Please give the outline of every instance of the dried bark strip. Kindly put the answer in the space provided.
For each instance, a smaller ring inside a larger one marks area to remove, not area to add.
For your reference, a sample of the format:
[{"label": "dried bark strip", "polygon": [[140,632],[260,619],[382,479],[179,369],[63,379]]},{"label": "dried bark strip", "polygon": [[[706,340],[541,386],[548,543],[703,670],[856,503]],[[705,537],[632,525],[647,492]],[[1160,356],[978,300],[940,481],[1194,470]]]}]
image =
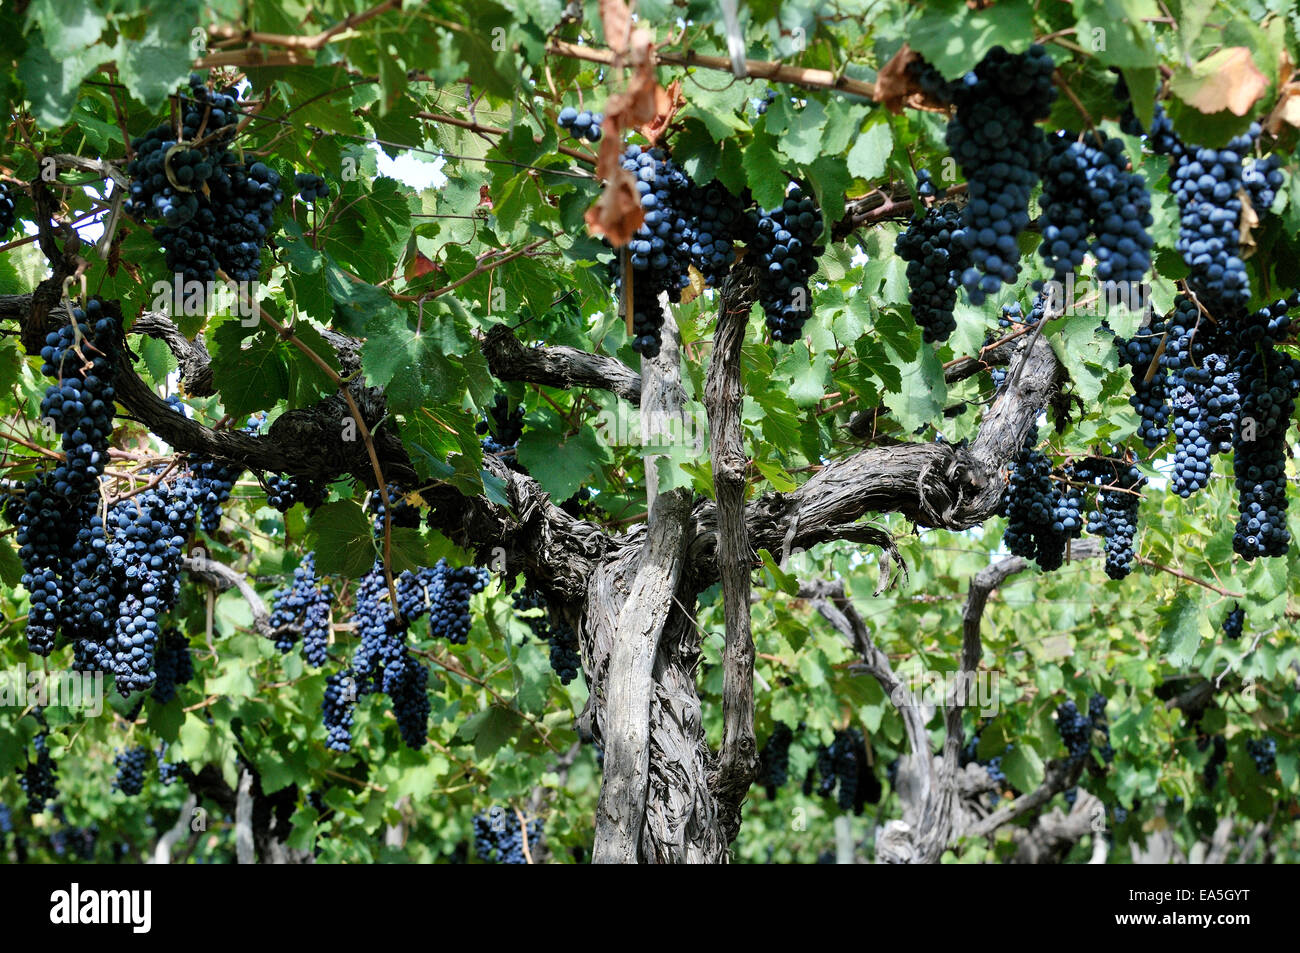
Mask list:
[{"label": "dried bark strip", "polygon": [[717,561],[723,591],[725,624],[723,708],[723,737],[714,792],[735,827],[724,832],[729,842],[739,831],[739,807],[757,772],[758,762],[754,723],[753,671],[755,650],[751,630],[750,597],[753,557],[744,516],[747,461],[741,417],[742,400],[741,355],[749,313],[757,291],[757,277],[752,267],[741,266],[733,270],[722,286],[704,397],[710,428],[710,449],[716,501]]}]

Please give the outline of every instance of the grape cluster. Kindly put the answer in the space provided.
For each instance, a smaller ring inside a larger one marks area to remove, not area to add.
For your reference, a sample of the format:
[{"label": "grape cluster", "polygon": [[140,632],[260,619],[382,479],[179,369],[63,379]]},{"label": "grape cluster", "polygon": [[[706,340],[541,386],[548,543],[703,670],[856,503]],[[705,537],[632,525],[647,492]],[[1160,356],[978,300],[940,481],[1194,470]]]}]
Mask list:
[{"label": "grape cluster", "polygon": [[177,686],[191,682],[195,673],[189,640],[175,628],[165,630],[156,652],[155,663],[156,676],[152,691],[152,697],[160,704],[166,704],[176,697]]},{"label": "grape cluster", "polygon": [[35,738],[33,744],[36,755],[35,760],[29,760],[19,776],[19,783],[27,799],[27,809],[29,813],[39,813],[45,810],[47,802],[53,800],[58,796],[57,783],[57,768],[48,748],[48,729],[44,727],[43,716],[38,708],[34,711],[41,721],[43,729]]},{"label": "grape cluster", "polygon": [[1242,182],[1250,196],[1253,210],[1261,216],[1270,209],[1278,192],[1285,183],[1285,176],[1281,170],[1281,158],[1274,153],[1261,158],[1254,159],[1243,167]]},{"label": "grape cluster", "polygon": [[307,663],[318,668],[326,662],[330,628],[330,606],[333,600],[332,588],[317,579],[313,553],[309,552],[294,571],[292,585],[276,590],[272,596],[272,610],[269,623],[276,636],[276,646],[283,653],[289,653],[300,631],[303,638],[303,655]]},{"label": "grape cluster", "polygon": [[[535,637],[548,643],[550,648],[549,660],[552,668],[565,686],[576,678],[582,667],[579,639],[573,628],[549,608],[545,598],[540,592],[524,589],[513,594],[512,601],[517,617],[527,624]],[[532,614],[529,610],[544,609],[541,615]]]},{"label": "grape cluster", "polygon": [[[1247,133],[1233,138],[1222,150],[1184,144],[1171,134],[1160,145],[1169,147],[1172,158],[1171,187],[1180,209],[1180,230],[1176,246],[1190,269],[1189,284],[1213,313],[1224,313],[1245,307],[1250,297],[1249,280],[1240,250],[1241,191],[1245,188],[1243,158],[1252,148],[1261,131],[1258,123],[1253,123]],[[1264,182],[1267,187],[1269,171],[1265,169]]]},{"label": "grape cluster", "polygon": [[561,129],[565,129],[572,138],[594,142],[600,141],[604,114],[599,112],[593,113],[587,110],[579,111],[572,107],[564,107],[557,116],[557,123]]},{"label": "grape cluster", "polygon": [[328,489],[325,484],[303,477],[287,477],[271,473],[266,475],[267,500],[269,505],[281,513],[285,513],[297,503],[301,502],[311,511],[325,503],[328,497]]},{"label": "grape cluster", "polygon": [[1222,624],[1222,628],[1225,638],[1232,641],[1240,640],[1243,630],[1246,612],[1236,602],[1226,616]]},{"label": "grape cluster", "polygon": [[351,733],[356,697],[355,681],[349,671],[331,674],[327,677],[322,706],[323,722],[327,732],[327,747],[336,751],[345,752],[350,750],[352,739]]},{"label": "grape cluster", "polygon": [[330,187],[328,183],[323,177],[310,173],[295,173],[295,186],[299,199],[306,203],[312,203],[319,199],[329,198],[330,192]]},{"label": "grape cluster", "polygon": [[[1007,376],[1007,369],[1002,366],[987,364],[988,372],[995,392],[1000,391],[1005,384]],[[981,345],[981,356],[984,350],[994,343],[996,339],[993,334],[987,333]]]},{"label": "grape cluster", "polygon": [[12,813],[10,808],[7,804],[0,803],[0,835],[6,835],[13,832],[13,826]]},{"label": "grape cluster", "polygon": [[483,590],[489,581],[487,571],[478,567],[451,567],[443,558],[433,567],[422,567],[416,571],[404,571],[396,582],[400,613],[409,621],[428,613],[431,636],[444,638],[452,644],[465,644],[471,627],[469,604],[472,595]]},{"label": "grape cluster", "polygon": [[22,500],[7,507],[7,516],[16,523],[20,557],[24,568],[22,582],[31,595],[26,637],[31,651],[44,656],[53,651],[56,633],[74,607],[68,604],[69,594],[77,593],[76,613],[88,615],[99,587],[93,578],[99,559],[76,544],[82,518],[97,510],[99,478],[105,465],[114,412],[113,376],[118,353],[119,324],[98,299],[90,299],[84,309],[73,308],[73,322],[48,335],[41,352],[44,373],[54,378],[41,403],[42,418],[52,421],[62,436],[63,457],[54,468],[38,473],[25,484]]},{"label": "grape cluster", "polygon": [[1112,579],[1122,579],[1130,573],[1135,553],[1133,546],[1141,500],[1141,489],[1147,481],[1134,464],[1107,458],[1093,458],[1075,466],[1079,476],[1100,486],[1098,498],[1100,508],[1089,513],[1087,527],[1088,533],[1104,536],[1105,570]]},{"label": "grape cluster", "polygon": [[1271,776],[1276,769],[1277,742],[1275,738],[1266,736],[1262,739],[1248,739],[1245,744],[1248,753],[1254,762],[1258,773],[1263,776]]},{"label": "grape cluster", "polygon": [[956,301],[959,276],[969,267],[970,259],[968,248],[954,239],[961,226],[961,212],[954,203],[936,205],[913,217],[908,229],[899,234],[895,247],[896,253],[908,263],[906,271],[909,284],[909,302],[913,319],[922,330],[924,342],[946,341],[956,327],[953,311]]},{"label": "grape cluster", "polygon": [[807,283],[824,248],[815,243],[823,228],[816,202],[797,186],[791,186],[780,206],[769,210],[745,208],[748,201],[732,195],[717,179],[699,187],[661,150],[629,146],[621,159],[622,168],[633,176],[645,218],[624,251],[615,257],[612,270],[617,295],[623,295],[625,256],[632,267],[633,348],[648,358],[658,354],[663,316],[659,299],[662,293],[675,303],[690,282],[689,271],[693,265],[707,283],[715,285],[726,275],[735,258],[735,241],[745,240],[761,265],[760,297],[773,338],[788,343],[796,340],[811,311],[811,298]]},{"label": "grape cluster", "polygon": [[189,459],[190,473],[201,494],[199,498],[200,525],[206,533],[213,534],[219,528],[223,505],[229,498],[235,484],[244,471],[242,466],[234,463],[204,458],[192,454]]},{"label": "grape cluster", "polygon": [[1093,725],[1091,719],[1079,711],[1073,700],[1067,700],[1058,707],[1055,715],[1058,732],[1067,749],[1068,763],[1071,765],[1080,764],[1090,751]]},{"label": "grape cluster", "polygon": [[1035,44],[1022,54],[1011,54],[999,46],[992,49],[972,72],[949,84],[922,60],[910,66],[926,94],[940,102],[956,104],[956,111],[948,125],[945,142],[967,179],[969,201],[962,211],[962,229],[957,239],[969,252],[972,264],[959,276],[972,304],[982,304],[986,296],[1015,281],[1019,272],[1018,235],[1029,225],[1029,199],[1048,153],[1045,139],[1035,122],[1047,117],[1056,94],[1052,79],[1054,64],[1044,47]]},{"label": "grape cluster", "polygon": [[168,746],[165,742],[159,748],[156,755],[159,782],[164,786],[170,786],[179,780],[188,783],[194,776],[193,771],[186,762],[167,762],[166,755]]},{"label": "grape cluster", "polygon": [[1240,396],[1238,424],[1233,443],[1234,478],[1238,495],[1239,517],[1233,541],[1233,550],[1249,561],[1261,556],[1284,556],[1289,548],[1291,536],[1286,526],[1287,497],[1286,456],[1286,433],[1294,413],[1296,396],[1300,396],[1300,362],[1275,348],[1271,341],[1263,340],[1241,351],[1234,363],[1240,376],[1237,385]]},{"label": "grape cluster", "polygon": [[1000,788],[1006,783],[1006,776],[1002,768],[1002,761],[1006,754],[1014,749],[1014,745],[1008,744],[1002,754],[992,757],[985,761],[979,759],[978,752],[980,741],[980,734],[974,732],[959,752],[959,767],[965,767],[972,763],[985,767],[986,771],[991,782]]},{"label": "grape cluster", "polygon": [[821,214],[815,201],[797,186],[791,186],[780,206],[769,210],[757,209],[750,213],[751,251],[757,254],[761,266],[759,300],[765,313],[767,326],[774,339],[783,343],[793,343],[801,337],[803,326],[811,314],[811,293],[807,281],[817,269],[817,259],[825,248],[816,242],[822,231]]},{"label": "grape cluster", "polygon": [[760,116],[765,114],[769,105],[777,100],[777,94],[775,90],[770,89],[766,90],[763,98],[758,100],[755,105],[755,113]]},{"label": "grape cluster", "polygon": [[16,216],[15,211],[15,202],[12,190],[8,183],[0,182],[0,239],[6,237],[13,228]]},{"label": "grape cluster", "polygon": [[458,645],[465,643],[470,627],[469,601],[472,594],[482,590],[487,582],[487,572],[476,567],[454,568],[441,559],[435,567],[403,572],[396,581],[399,617],[386,598],[387,588],[382,566],[378,561],[358,585],[353,610],[354,627],[362,643],[354,651],[351,670],[359,695],[382,691],[391,699],[403,741],[413,749],[425,744],[430,707],[427,696],[428,670],[410,651],[405,641],[410,622],[428,613],[431,633]]},{"label": "grape cluster", "polygon": [[1080,490],[1066,482],[1056,483],[1052,480],[1050,460],[1036,448],[1038,430],[1034,426],[1027,435],[1024,446],[1012,463],[1010,477],[1003,496],[1002,513],[1008,520],[1003,542],[1011,554],[1035,560],[1042,570],[1051,571],[1062,566],[1068,540],[1079,536],[1083,527],[1083,496]]},{"label": "grape cluster", "polygon": [[427,729],[431,706],[428,696],[429,669],[408,651],[403,651],[397,658],[385,665],[383,679],[383,690],[390,698],[400,736],[406,746],[414,750],[421,748],[427,742]]},{"label": "grape cluster", "polygon": [[1200,367],[1192,345],[1195,340],[1197,352],[1203,352],[1200,339],[1204,337],[1198,326],[1200,315],[1195,303],[1184,296],[1180,296],[1169,319],[1166,344],[1161,360],[1162,367],[1169,371],[1169,391],[1176,445],[1171,489],[1185,499],[1208,484],[1213,455],[1217,448],[1217,439],[1212,447],[1208,409],[1202,399],[1202,391],[1213,382],[1207,371]]},{"label": "grape cluster", "polygon": [[787,784],[789,764],[789,750],[793,737],[793,730],[783,722],[776,722],[771,733],[760,751],[757,783],[765,789],[769,799],[775,799],[777,790]]},{"label": "grape cluster", "polygon": [[[1300,292],[1295,292],[1287,298],[1277,300],[1248,315],[1237,322],[1236,331],[1242,344],[1249,345],[1268,340],[1278,344],[1289,335],[1291,324],[1290,311],[1300,307]],[[1229,342],[1225,342],[1220,346],[1226,349]]]},{"label": "grape cluster", "polygon": [[[1094,731],[1100,732],[1105,740],[1099,747],[1099,752],[1104,762],[1109,765],[1114,759],[1115,753],[1113,747],[1110,743],[1109,728],[1105,713],[1106,703],[1105,696],[1095,692],[1089,699],[1089,717]],[[1095,768],[1095,764],[1091,764],[1090,769]]]},{"label": "grape cluster", "polygon": [[376,562],[370,571],[359,581],[354,598],[352,620],[355,635],[361,640],[353,655],[352,674],[355,680],[358,695],[366,695],[381,690],[383,666],[386,660],[396,658],[404,648],[405,632],[386,597],[386,582],[381,563]]},{"label": "grape cluster", "polygon": [[1146,378],[1155,360],[1157,351],[1165,336],[1166,326],[1163,319],[1153,319],[1140,328],[1131,339],[1115,338],[1121,364],[1130,368],[1133,393],[1128,400],[1140,416],[1138,436],[1148,448],[1159,447],[1169,435],[1168,369],[1161,363],[1157,363],[1149,382]]},{"label": "grape cluster", "polygon": [[[633,348],[645,357],[654,357],[659,353],[663,317],[659,297],[662,292],[673,302],[680,301],[682,289],[689,284],[688,269],[691,262],[690,250],[697,237],[692,221],[695,208],[694,187],[684,172],[659,148],[642,151],[635,145],[628,147],[621,160],[622,168],[634,177],[645,219],[625,249],[632,271]],[[624,280],[621,253],[614,258],[615,292],[622,298]]]},{"label": "grape cluster", "polygon": [[[483,863],[524,864],[528,862],[524,852],[524,828],[512,810],[495,807],[474,817],[473,822],[476,855]],[[541,819],[534,819],[527,822],[526,831],[529,855],[535,854],[542,834]]]},{"label": "grape cluster", "polygon": [[270,228],[274,206],[283,200],[279,175],[254,157],[239,157],[228,150],[233,143],[239,103],[233,93],[211,93],[197,75],[191,75],[189,96],[185,98],[179,141],[169,125],[159,126],[131,142],[134,156],[126,168],[131,180],[127,212],[139,221],[159,220],[153,236],[165,250],[168,269],[188,281],[211,282],[219,268],[236,281],[255,281],[260,271],[260,252]]},{"label": "grape cluster", "polygon": [[[855,814],[862,815],[865,803],[875,803],[879,799],[881,788],[868,763],[868,757],[863,736],[859,730],[851,728],[837,731],[831,745],[823,747],[819,750],[814,771],[821,777],[817,789],[819,795],[829,798],[834,794],[841,810],[853,810]],[[812,771],[805,782],[805,793],[809,793]]]},{"label": "grape cluster", "polygon": [[695,213],[697,217],[695,224],[695,233],[690,250],[693,261],[707,284],[715,286],[724,278],[735,260],[735,244],[738,239],[747,236],[749,221],[742,202],[718,181],[714,180],[696,191]]},{"label": "grape cluster", "polygon": [[141,746],[118,752],[113,762],[117,772],[113,786],[115,790],[119,790],[127,796],[135,796],[140,794],[143,787],[145,767],[149,756],[148,748]]},{"label": "grape cluster", "polygon": [[1108,139],[1100,132],[1081,137],[1062,129],[1048,139],[1048,157],[1043,166],[1043,181],[1040,255],[1058,280],[1079,269],[1090,251],[1097,262],[1097,277],[1101,283],[1141,283],[1150,267],[1150,253],[1153,243],[1146,229],[1153,224],[1150,196],[1142,175],[1128,171],[1122,140]]},{"label": "grape cluster", "polygon": [[[409,502],[402,487],[397,484],[388,484],[386,490],[393,509],[393,523],[394,527],[418,528],[420,524],[420,511],[418,506]],[[374,534],[377,539],[383,537],[385,521],[385,509],[381,495],[376,491],[370,496],[369,505],[374,515]]]},{"label": "grape cluster", "polygon": [[102,644],[112,654],[113,678],[122,696],[151,687],[155,681],[154,658],[158,642],[161,615],[173,606],[179,596],[179,570],[186,538],[192,530],[197,510],[198,485],[183,479],[171,486],[164,483],[116,503],[109,509],[105,535],[106,551],[113,576],[118,604],[111,632]]}]

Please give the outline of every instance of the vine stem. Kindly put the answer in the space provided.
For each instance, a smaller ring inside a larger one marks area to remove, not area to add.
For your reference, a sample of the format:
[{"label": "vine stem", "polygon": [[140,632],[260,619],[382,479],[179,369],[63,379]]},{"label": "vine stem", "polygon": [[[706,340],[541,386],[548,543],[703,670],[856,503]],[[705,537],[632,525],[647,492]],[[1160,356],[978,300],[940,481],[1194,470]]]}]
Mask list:
[{"label": "vine stem", "polygon": [[401,10],[403,0],[384,0],[358,14],[351,14],[324,30],[312,35],[295,35],[264,33],[247,29],[241,30],[215,25],[208,27],[209,36],[223,40],[278,46],[293,50],[315,51],[320,49],[340,35],[373,18],[392,10]]},{"label": "vine stem", "polygon": [[[818,89],[831,89],[872,100],[875,93],[875,83],[847,78],[830,70],[790,66],[777,62],[746,59],[746,68],[750,78],[764,79]],[[655,58],[659,64],[701,68],[732,73],[733,68],[730,58],[697,54],[688,50],[684,53],[655,50]],[[546,53],[555,55],[614,66],[619,55],[612,50],[583,46],[557,39],[548,44]]]},{"label": "vine stem", "polygon": [[[505,136],[509,130],[484,125],[457,117],[430,112],[422,111],[415,113],[417,117],[431,121],[456,126],[485,136]],[[595,159],[590,155],[568,146],[558,145],[557,151],[588,165],[595,166]],[[534,137],[534,141],[540,143],[541,137]]]},{"label": "vine stem", "polygon": [[444,286],[422,294],[390,294],[393,301],[427,301],[454,290],[475,279],[509,262],[532,253],[542,246],[558,237],[558,233],[540,239],[491,261],[479,265],[460,278]]},{"label": "vine stem", "polygon": [[391,547],[392,505],[371,432],[365,421],[345,379],[308,345],[303,342],[285,325],[263,311],[258,303],[248,298],[238,284],[230,279],[221,269],[216,273],[235,291],[244,307],[251,307],[259,320],[266,322],[280,338],[290,343],[316,364],[339,389],[347,404],[361,436],[371,464],[384,510],[383,570],[394,615],[400,617],[399,603],[394,579],[391,569]]}]

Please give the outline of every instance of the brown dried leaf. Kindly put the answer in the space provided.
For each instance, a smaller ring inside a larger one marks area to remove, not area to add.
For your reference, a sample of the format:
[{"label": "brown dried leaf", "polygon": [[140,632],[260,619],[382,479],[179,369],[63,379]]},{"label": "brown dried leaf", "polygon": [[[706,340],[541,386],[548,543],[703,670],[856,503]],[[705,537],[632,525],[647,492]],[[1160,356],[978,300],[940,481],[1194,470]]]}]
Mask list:
[{"label": "brown dried leaf", "polygon": [[1268,89],[1269,82],[1255,64],[1250,50],[1246,47],[1229,47],[1219,51],[1194,66],[1191,72],[1176,76],[1171,83],[1171,90],[1187,104],[1206,114],[1213,114],[1226,109],[1238,116],[1244,116]]},{"label": "brown dried leaf", "polygon": [[634,233],[644,222],[644,213],[635,184],[635,180],[630,173],[616,165],[613,174],[606,176],[606,184],[601,196],[586,212],[585,220],[592,235],[606,237],[615,248],[625,246]]},{"label": "brown dried leaf", "polygon": [[1241,203],[1241,211],[1239,221],[1239,241],[1240,251],[1239,255],[1243,260],[1252,256],[1257,248],[1252,232],[1259,223],[1259,217],[1251,202],[1247,190],[1241,189],[1238,193],[1238,197]]},{"label": "brown dried leaf", "polygon": [[705,279],[701,272],[700,273],[693,264],[688,266],[689,285],[681,291],[681,304],[688,304],[700,295],[705,289]]},{"label": "brown dried leaf", "polygon": [[1266,130],[1273,136],[1278,136],[1284,124],[1300,129],[1300,83],[1288,83],[1280,91],[1278,102],[1263,123]]},{"label": "brown dried leaf", "polygon": [[617,52],[626,52],[629,38],[629,31],[631,20],[631,6],[624,0],[599,0],[599,10],[604,29],[605,43],[611,49]]},{"label": "brown dried leaf", "polygon": [[621,139],[623,133],[636,128],[653,124],[657,117],[668,111],[671,105],[668,94],[657,82],[652,51],[648,46],[645,56],[641,59],[625,90],[610,97],[605,108],[605,125],[611,126],[616,138]]},{"label": "brown dried leaf", "polygon": [[681,80],[674,80],[666,90],[658,89],[655,94],[657,114],[651,122],[640,126],[640,132],[652,145],[656,145],[676,114],[685,104],[685,100],[681,93]]},{"label": "brown dried leaf", "polygon": [[919,54],[905,43],[889,62],[880,70],[874,91],[874,99],[882,104],[892,113],[900,115],[903,111],[907,98],[919,91],[907,68],[909,64],[921,58]]}]

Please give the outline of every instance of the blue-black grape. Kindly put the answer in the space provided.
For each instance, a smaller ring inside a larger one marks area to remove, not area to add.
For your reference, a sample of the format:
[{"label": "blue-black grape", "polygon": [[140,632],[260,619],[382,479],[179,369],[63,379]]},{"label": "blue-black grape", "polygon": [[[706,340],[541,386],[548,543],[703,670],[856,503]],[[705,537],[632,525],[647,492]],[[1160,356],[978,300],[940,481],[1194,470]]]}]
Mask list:
[{"label": "blue-black grape", "polygon": [[219,527],[222,514],[222,506],[229,498],[235,484],[244,471],[243,465],[191,455],[189,459],[190,473],[201,493],[198,501],[201,527],[207,534],[214,534]]},{"label": "blue-black grape", "polygon": [[969,267],[970,257],[966,246],[954,240],[961,226],[961,211],[952,202],[936,205],[913,217],[908,229],[899,234],[895,248],[898,255],[908,263],[906,271],[909,284],[908,298],[913,319],[921,329],[925,342],[946,341],[957,326],[953,313],[956,301],[959,276]]},{"label": "blue-black grape", "polygon": [[634,177],[646,220],[634,234],[625,251],[615,255],[613,266],[616,293],[621,299],[626,278],[621,265],[626,256],[632,271],[633,349],[647,358],[659,353],[663,318],[659,296],[665,293],[672,302],[680,301],[682,291],[689,283],[690,248],[696,237],[696,229],[692,226],[694,190],[688,176],[659,148],[643,151],[636,145],[627,147],[622,159],[622,167]]},{"label": "blue-black grape", "polygon": [[1035,44],[1022,54],[1011,54],[999,46],[992,48],[975,69],[956,81],[947,82],[922,60],[912,67],[922,86],[933,98],[957,105],[945,134],[949,152],[964,172],[968,185],[969,201],[963,209],[959,241],[970,251],[971,265],[959,276],[972,304],[980,305],[987,295],[1016,280],[1020,270],[1018,236],[1029,224],[1028,202],[1047,154],[1045,139],[1035,122],[1046,117],[1057,94],[1051,78],[1055,65],[1044,47]]},{"label": "blue-black grape", "polygon": [[353,721],[356,698],[355,682],[349,670],[332,674],[327,677],[322,708],[323,721],[327,734],[327,747],[336,751],[345,752],[350,750],[352,739],[351,729]]},{"label": "blue-black grape", "polygon": [[1248,739],[1246,743],[1247,752],[1252,759],[1259,774],[1263,776],[1271,776],[1276,769],[1277,743],[1275,738],[1268,736],[1261,739]]},{"label": "blue-black grape", "polygon": [[0,182],[0,239],[5,238],[13,228],[15,221],[15,203],[13,191],[8,183]]},{"label": "blue-black grape", "polygon": [[602,135],[602,126],[604,119],[604,114],[599,112],[594,113],[586,110],[580,111],[572,107],[565,107],[558,113],[557,124],[573,138],[593,142],[599,141]]},{"label": "blue-black grape", "polygon": [[1095,131],[1082,137],[1062,129],[1049,139],[1049,156],[1043,167],[1043,182],[1040,255],[1059,280],[1081,268],[1086,254],[1091,253],[1096,262],[1096,279],[1104,287],[1123,284],[1125,293],[1143,282],[1150,267],[1153,242],[1146,230],[1153,224],[1150,196],[1143,176],[1129,170],[1122,142]]},{"label": "blue-black grape", "polygon": [[49,751],[48,742],[48,730],[45,726],[42,718],[43,729],[34,739],[33,746],[36,755],[35,760],[29,760],[19,775],[19,783],[27,798],[27,809],[29,813],[39,813],[45,810],[47,803],[58,797],[57,780],[57,767]]},{"label": "blue-black grape", "polygon": [[1236,602],[1226,616],[1222,624],[1222,628],[1225,638],[1232,641],[1238,640],[1242,636],[1245,618],[1245,611]]},{"label": "blue-black grape", "polygon": [[189,640],[176,629],[169,629],[163,633],[155,659],[156,677],[152,692],[153,697],[159,704],[166,704],[176,697],[177,686],[190,682],[195,675]]},{"label": "blue-black grape", "polygon": [[765,313],[767,326],[774,340],[792,344],[801,337],[803,326],[811,315],[812,301],[809,280],[817,268],[817,259],[825,249],[817,240],[822,231],[822,216],[815,200],[796,185],[789,187],[782,204],[772,209],[758,209],[750,213],[751,252],[757,254],[760,267],[759,302]]},{"label": "blue-black grape", "polygon": [[327,181],[321,176],[310,173],[295,173],[295,186],[299,199],[306,203],[312,203],[319,199],[327,198],[330,194],[330,187]]},{"label": "blue-black grape", "polygon": [[142,745],[119,752],[115,757],[114,764],[117,771],[113,787],[127,796],[138,796],[143,789],[145,767],[149,756],[149,750]]},{"label": "blue-black grape", "polygon": [[1140,416],[1138,436],[1148,448],[1158,447],[1168,438],[1169,430],[1168,367],[1156,360],[1157,351],[1165,337],[1166,327],[1164,319],[1154,319],[1140,328],[1131,339],[1115,338],[1120,364],[1130,367],[1133,392],[1128,400]]},{"label": "blue-black grape", "polygon": [[1265,339],[1243,349],[1233,363],[1240,376],[1237,384],[1240,400],[1238,423],[1233,442],[1233,468],[1238,497],[1239,518],[1233,540],[1233,550],[1249,561],[1258,557],[1285,556],[1292,538],[1287,527],[1286,434],[1294,413],[1296,396],[1300,396],[1300,362],[1276,348],[1270,340]]},{"label": "blue-black grape", "polygon": [[300,632],[303,639],[303,656],[308,663],[316,667],[323,665],[326,659],[330,632],[330,605],[333,600],[332,588],[317,578],[313,553],[308,552],[294,572],[292,584],[277,590],[272,594],[272,611],[268,622],[276,634],[276,646],[283,653],[289,653]]},{"label": "blue-black grape", "polygon": [[1141,490],[1147,481],[1135,465],[1128,461],[1121,461],[1110,458],[1092,458],[1076,466],[1076,473],[1101,487],[1098,495],[1099,509],[1089,513],[1087,532],[1104,537],[1105,570],[1112,579],[1122,579],[1130,573],[1135,556],[1134,543],[1141,500]]},{"label": "blue-black grape", "polygon": [[525,825],[529,856],[535,856],[542,836],[542,825],[540,819],[533,819],[522,825],[513,809],[494,807],[475,816],[473,822],[476,855],[483,863],[524,864],[528,862],[524,849]]},{"label": "blue-black grape", "polygon": [[776,722],[771,733],[760,751],[757,783],[765,789],[769,799],[775,799],[777,790],[787,784],[789,763],[789,750],[793,737],[793,730],[783,722]]},{"label": "blue-black grape", "polygon": [[[576,633],[571,626],[552,611],[542,593],[525,589],[512,594],[512,602],[517,616],[528,625],[535,637],[548,643],[550,647],[550,664],[562,683],[568,685],[582,669],[579,641]],[[529,611],[542,608],[544,614],[536,615]]]}]

